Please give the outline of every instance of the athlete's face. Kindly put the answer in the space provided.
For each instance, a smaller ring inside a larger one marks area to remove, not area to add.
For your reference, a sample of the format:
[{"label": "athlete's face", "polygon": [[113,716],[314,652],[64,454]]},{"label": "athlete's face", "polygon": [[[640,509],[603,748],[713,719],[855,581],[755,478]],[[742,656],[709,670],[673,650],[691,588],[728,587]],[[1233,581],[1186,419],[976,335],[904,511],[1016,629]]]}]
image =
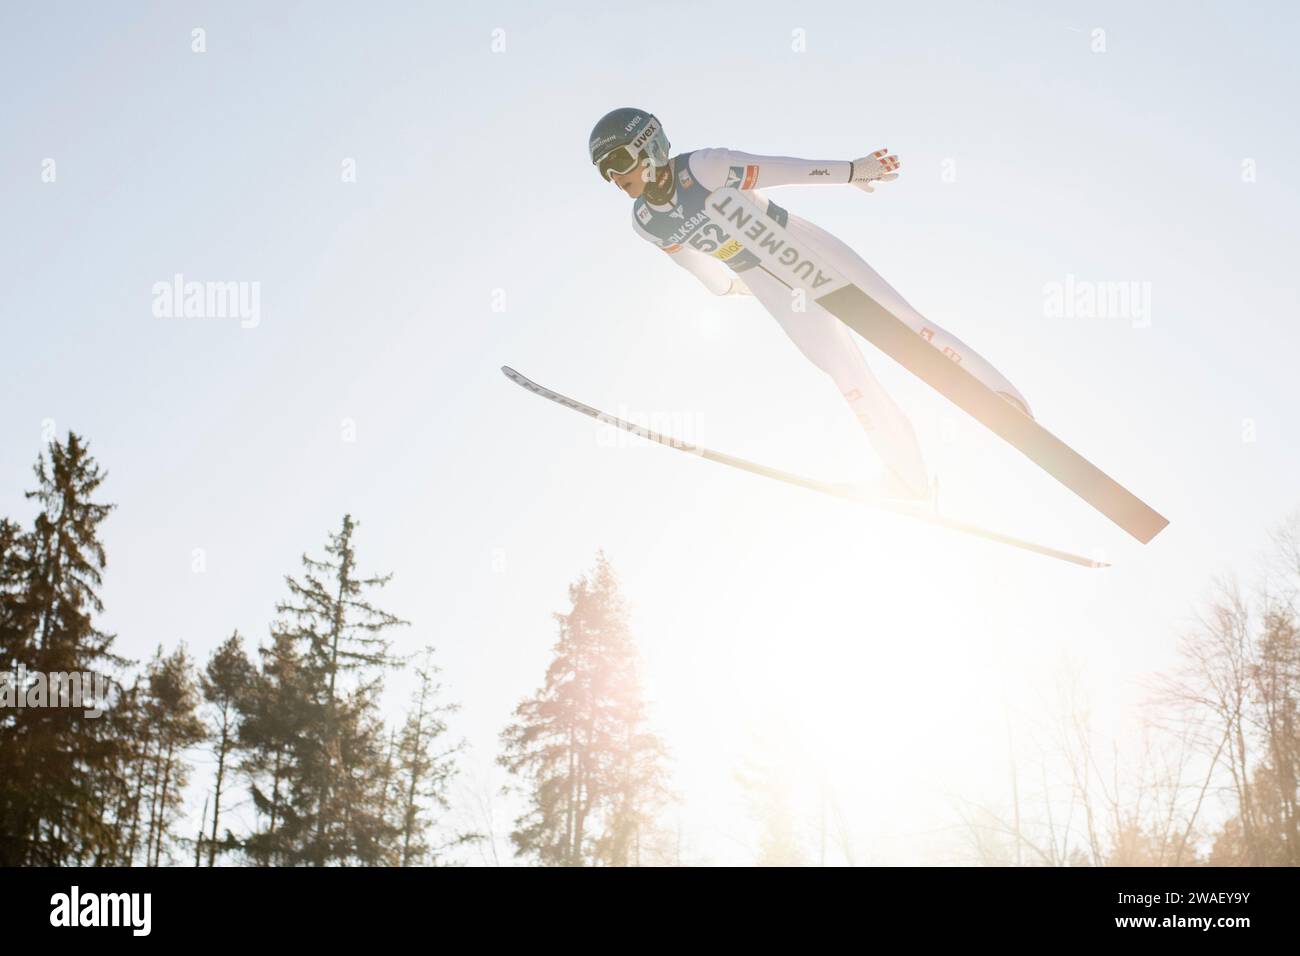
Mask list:
[{"label": "athlete's face", "polygon": [[639,164],[627,173],[612,173],[612,182],[622,190],[631,198],[635,199],[640,197],[646,185],[642,177],[643,175],[642,166]]},{"label": "athlete's face", "polygon": [[[627,173],[612,173],[612,181],[631,198],[635,199],[640,197],[647,187],[643,177],[643,167],[639,166]],[[662,167],[657,170],[656,177],[656,186],[661,190],[666,189],[671,180],[672,172],[670,167]]]}]

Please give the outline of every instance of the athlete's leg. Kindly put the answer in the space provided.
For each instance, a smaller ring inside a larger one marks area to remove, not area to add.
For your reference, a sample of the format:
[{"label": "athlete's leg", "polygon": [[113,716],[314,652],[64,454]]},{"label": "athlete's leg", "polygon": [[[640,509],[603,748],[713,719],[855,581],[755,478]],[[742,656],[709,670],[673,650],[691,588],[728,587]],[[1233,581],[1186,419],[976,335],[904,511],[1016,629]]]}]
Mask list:
[{"label": "athlete's leg", "polygon": [[795,233],[804,232],[811,237],[813,243],[829,257],[832,265],[865,292],[951,359],[959,363],[993,391],[1001,393],[1021,406],[1027,414],[1031,414],[1027,400],[1003,375],[986,360],[958,339],[921,315],[867,263],[845,243],[814,224],[791,215],[788,225]]},{"label": "athlete's leg", "polygon": [[806,311],[795,312],[789,287],[756,269],[745,272],[744,279],[755,296],[774,317],[807,359],[828,375],[842,394],[882,460],[886,474],[885,488],[890,494],[923,497],[928,494],[928,478],[918,444],[910,422],[874,376],[848,328],[824,308],[806,300]]}]

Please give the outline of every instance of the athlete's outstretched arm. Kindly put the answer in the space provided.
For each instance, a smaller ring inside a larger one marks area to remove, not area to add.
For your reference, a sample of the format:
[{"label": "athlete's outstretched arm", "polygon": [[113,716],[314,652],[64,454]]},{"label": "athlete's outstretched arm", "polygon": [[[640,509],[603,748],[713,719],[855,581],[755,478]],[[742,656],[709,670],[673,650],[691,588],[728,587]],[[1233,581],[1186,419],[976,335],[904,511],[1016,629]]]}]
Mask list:
[{"label": "athlete's outstretched arm", "polygon": [[691,153],[689,159],[690,173],[709,190],[730,186],[746,190],[789,185],[815,185],[852,184],[870,193],[872,181],[887,181],[897,178],[898,159],[882,149],[856,160],[810,160],[791,157],[758,155],[727,149],[700,149]]}]

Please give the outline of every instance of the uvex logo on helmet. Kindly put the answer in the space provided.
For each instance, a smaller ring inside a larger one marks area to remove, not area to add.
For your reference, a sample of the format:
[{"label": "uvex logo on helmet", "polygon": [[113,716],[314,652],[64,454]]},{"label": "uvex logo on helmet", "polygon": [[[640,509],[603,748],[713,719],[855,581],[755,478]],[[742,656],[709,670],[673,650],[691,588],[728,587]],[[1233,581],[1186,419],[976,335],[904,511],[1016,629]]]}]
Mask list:
[{"label": "uvex logo on helmet", "polygon": [[643,109],[624,107],[609,112],[596,123],[589,138],[590,160],[598,166],[605,158],[610,159],[610,168],[602,171],[602,176],[607,178],[611,170],[626,170],[638,161],[649,160],[643,174],[653,175],[653,170],[668,165],[671,145],[664,132],[662,123],[651,113]]},{"label": "uvex logo on helmet", "polygon": [[629,146],[634,152],[639,150],[660,130],[656,123],[650,122],[645,129],[638,133],[632,140]]}]

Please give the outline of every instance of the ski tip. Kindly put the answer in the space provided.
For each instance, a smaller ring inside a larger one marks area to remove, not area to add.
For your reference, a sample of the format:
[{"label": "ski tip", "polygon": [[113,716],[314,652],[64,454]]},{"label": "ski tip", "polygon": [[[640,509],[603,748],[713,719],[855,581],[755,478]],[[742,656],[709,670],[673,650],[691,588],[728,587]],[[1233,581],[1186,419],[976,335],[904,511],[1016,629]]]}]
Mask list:
[{"label": "ski tip", "polygon": [[1112,567],[1112,563],[1105,559],[1105,552],[1100,547],[1094,547],[1088,555],[1085,562],[1087,566],[1094,568],[1108,568]]}]

